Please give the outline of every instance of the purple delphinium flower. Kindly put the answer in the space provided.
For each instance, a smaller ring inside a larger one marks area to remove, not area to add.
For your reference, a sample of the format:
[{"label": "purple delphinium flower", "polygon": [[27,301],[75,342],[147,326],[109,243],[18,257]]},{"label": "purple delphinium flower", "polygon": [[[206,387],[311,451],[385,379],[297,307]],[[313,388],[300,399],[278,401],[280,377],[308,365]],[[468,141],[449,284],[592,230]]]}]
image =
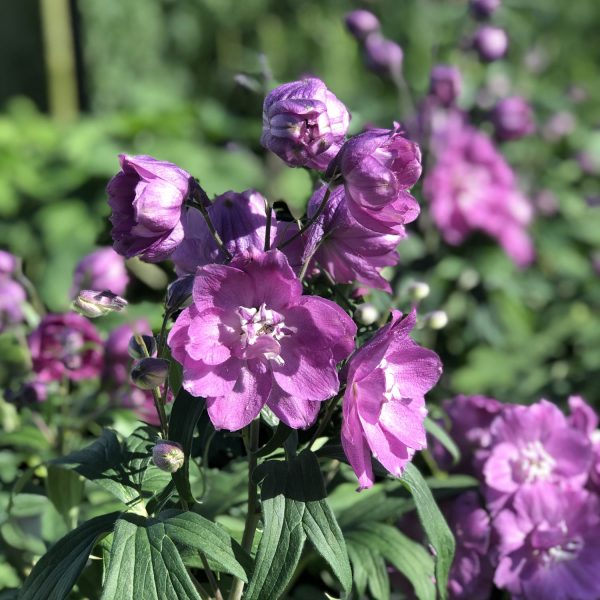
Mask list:
[{"label": "purple delphinium flower", "polygon": [[146,335],[151,335],[152,331],[148,322],[142,319],[130,324],[124,324],[111,331],[104,345],[105,360],[102,375],[102,380],[110,395],[113,405],[133,410],[140,419],[152,425],[159,425],[160,421],[155,408],[151,391],[142,390],[133,386],[130,379],[131,366],[133,362],[128,351],[129,343],[133,334]]},{"label": "purple delphinium flower", "polygon": [[435,165],[429,171],[424,181],[424,195],[430,203],[432,217],[447,243],[457,245],[462,244],[471,232],[480,230],[495,238],[516,264],[521,267],[528,265],[534,258],[534,251],[527,229],[533,215],[531,204],[517,188],[514,173],[488,137],[481,132],[457,119],[451,119],[434,136],[432,146],[436,159]]},{"label": "purple delphinium flower", "polygon": [[508,36],[504,30],[496,26],[485,25],[478,29],[473,40],[473,46],[477,52],[480,59],[485,62],[492,62],[501,59],[506,54],[508,47]]},{"label": "purple delphinium flower", "polygon": [[524,488],[516,498],[512,510],[501,511],[494,520],[494,525],[499,537],[501,558],[497,568],[494,581],[497,586],[524,600],[548,599],[557,600],[595,600],[600,597],[600,508],[597,497],[582,489],[564,489],[548,484]]},{"label": "purple delphinium flower", "polygon": [[357,40],[362,41],[369,35],[374,33],[380,30],[380,23],[377,17],[370,11],[362,9],[358,9],[347,13],[344,18],[347,29]]},{"label": "purple delphinium flower", "polygon": [[443,404],[444,410],[450,421],[449,433],[461,452],[460,462],[452,467],[450,455],[436,439],[432,445],[431,451],[438,462],[442,467],[453,472],[464,473],[480,477],[483,464],[488,456],[491,442],[490,425],[503,408],[503,404],[494,399],[476,395],[472,396],[459,395],[451,400],[446,400]]},{"label": "purple delphinium flower", "polygon": [[514,140],[519,139],[530,134],[534,131],[535,127],[532,108],[528,102],[523,98],[519,96],[512,96],[499,101],[494,108],[491,115],[495,130],[496,137],[501,140]]},{"label": "purple delphinium flower", "polygon": [[473,16],[477,19],[482,20],[487,19],[499,8],[501,4],[501,0],[470,0],[469,4],[469,8]]},{"label": "purple delphinium flower", "polygon": [[181,313],[169,335],[168,341],[173,357],[183,365],[183,387],[193,395],[206,397],[209,417],[216,428],[236,431],[247,425],[258,415],[265,404],[286,424],[294,428],[307,428],[315,422],[321,402],[335,395],[339,389],[336,364],[348,356],[354,346],[355,324],[339,306],[328,300],[314,296],[302,296],[302,287],[283,254],[278,249],[263,253],[256,250],[245,255],[237,255],[229,265],[209,265],[198,269],[194,284],[192,305]]},{"label": "purple delphinium flower", "polygon": [[347,382],[343,402],[343,418],[341,438],[345,454],[357,476],[361,489],[371,487],[374,482],[370,453],[390,472],[398,477],[416,451],[426,447],[424,420],[426,413],[424,396],[435,384],[439,378],[442,368],[439,358],[433,351],[421,347],[408,336],[415,325],[416,317],[414,312],[402,319],[399,311],[392,311],[392,321],[381,329],[352,356],[348,364]]},{"label": "purple delphinium flower", "polygon": [[263,107],[263,130],[260,144],[276,154],[290,166],[325,170],[343,143],[349,124],[350,116],[345,106],[326,86],[320,79],[314,77],[279,85],[266,96]]},{"label": "purple delphinium flower", "polygon": [[5,330],[8,326],[20,323],[24,320],[23,304],[26,302],[27,296],[23,287],[17,282],[7,277],[9,276],[0,275],[0,333]]},{"label": "purple delphinium flower", "polygon": [[456,543],[456,551],[453,563],[449,574],[448,591],[450,600],[488,600],[491,593],[495,567],[497,559],[492,542],[492,529],[489,515],[483,507],[477,492],[469,490],[441,507],[445,515],[449,526],[455,535]]},{"label": "purple delphinium flower", "polygon": [[82,289],[102,290],[108,290],[115,294],[120,296],[124,294],[129,281],[124,258],[108,246],[97,250],[85,256],[77,265],[74,272],[73,281],[70,294],[74,299]]},{"label": "purple delphinium flower", "polygon": [[[209,217],[231,255],[247,252],[252,248],[264,250],[267,218],[265,197],[253,190],[247,190],[241,193],[230,191],[216,197],[207,210]],[[171,257],[179,275],[195,273],[198,266],[224,262],[226,257],[222,254],[213,238],[201,213],[196,208],[190,208],[185,211],[182,219],[185,235],[183,240]],[[271,236],[273,238],[276,227],[275,218],[273,214]]]},{"label": "purple delphinium flower", "polygon": [[13,275],[17,267],[18,263],[17,257],[10,253],[4,250],[0,250],[0,277]]},{"label": "purple delphinium flower", "polygon": [[60,380],[65,377],[75,381],[92,378],[100,374],[103,360],[102,349],[102,342],[94,326],[87,319],[77,314],[50,314],[44,317],[36,329],[29,335],[28,340],[34,371],[38,382],[43,383]]},{"label": "purple delphinium flower", "polygon": [[181,222],[182,205],[189,194],[191,175],[172,163],[158,160],[149,156],[129,156],[120,154],[121,171],[111,179],[107,187],[108,202],[111,207],[112,235],[116,252],[127,258],[137,256],[149,262],[159,262],[169,257],[183,238],[183,228]]},{"label": "purple delphinium flower", "polygon": [[509,405],[505,407],[491,425],[491,450],[483,468],[488,506],[492,514],[496,513],[526,488],[541,483],[561,484],[583,487],[587,479],[592,459],[592,448],[589,440],[570,426],[562,412],[553,404],[544,399],[530,406]]},{"label": "purple delphinium flower", "polygon": [[460,94],[462,85],[462,77],[460,72],[457,67],[450,65],[436,65],[432,70],[430,74],[430,81],[429,94],[438,101],[441,106],[446,107],[453,106]]},{"label": "purple delphinium flower", "polygon": [[[358,223],[350,213],[346,204],[344,188],[340,186],[333,190],[322,214],[309,231],[305,252],[312,253],[317,248],[312,263],[324,267],[335,282],[348,284],[357,281],[371,287],[391,291],[389,284],[380,274],[380,268],[396,265],[400,259],[396,249],[403,235],[381,234],[370,230]],[[307,212],[309,217],[315,213],[324,198],[326,186],[322,186],[313,195],[309,201]]]},{"label": "purple delphinium flower", "polygon": [[404,234],[403,225],[417,219],[420,209],[418,203],[408,191],[417,181],[421,174],[421,153],[418,145],[404,137],[397,130],[371,129],[353,137],[346,142],[331,165],[327,175],[343,178],[348,210],[360,224],[374,231],[382,233]]},{"label": "purple delphinium flower", "polygon": [[387,76],[397,80],[401,75],[404,55],[401,46],[392,40],[386,38],[379,33],[375,32],[367,36],[364,41],[363,50],[363,55],[367,68],[378,74]]}]

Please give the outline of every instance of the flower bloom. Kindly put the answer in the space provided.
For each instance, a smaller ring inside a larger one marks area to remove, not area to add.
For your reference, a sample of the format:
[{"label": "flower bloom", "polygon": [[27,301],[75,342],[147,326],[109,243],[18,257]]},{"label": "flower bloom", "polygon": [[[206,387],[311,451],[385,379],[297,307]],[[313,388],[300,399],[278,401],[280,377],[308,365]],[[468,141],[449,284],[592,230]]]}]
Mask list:
[{"label": "flower bloom", "polygon": [[371,129],[349,139],[344,145],[328,170],[328,176],[337,175],[343,179],[348,209],[357,222],[375,232],[403,234],[403,225],[416,219],[420,210],[417,202],[407,191],[416,183],[421,174],[421,154],[418,145],[404,137],[397,130]]},{"label": "flower bloom", "polygon": [[84,257],[77,265],[74,272],[73,281],[70,294],[72,298],[76,297],[79,291],[86,289],[97,290],[107,290],[122,297],[129,282],[129,277],[125,265],[125,259],[109,247],[105,247],[97,250]]},{"label": "flower bloom", "polygon": [[492,121],[493,121],[497,138],[501,140],[515,140],[531,134],[535,128],[532,108],[528,102],[523,98],[519,96],[512,96],[499,101],[494,108],[492,114]]},{"label": "flower bloom", "polygon": [[562,484],[583,487],[587,479],[592,457],[591,441],[570,426],[565,416],[555,405],[545,400],[529,406],[507,405],[491,425],[491,449],[483,469],[488,507],[494,514],[528,487],[541,483]]},{"label": "flower bloom", "polygon": [[449,107],[455,104],[456,100],[460,94],[462,85],[462,77],[460,71],[455,66],[439,64],[435,66],[430,73],[430,83],[429,94],[438,101],[441,106],[445,107]]},{"label": "flower bloom", "polygon": [[276,154],[290,166],[325,170],[343,143],[349,124],[350,116],[344,104],[317,78],[309,78],[279,85],[266,96],[263,107],[263,130],[260,144]]},{"label": "flower bloom", "polygon": [[451,600],[488,600],[491,593],[496,559],[491,540],[492,532],[490,518],[487,512],[482,506],[477,492],[469,491],[458,496],[443,508],[450,528],[454,533],[456,540],[456,554],[449,575],[449,596]]},{"label": "flower bloom", "polygon": [[480,230],[497,240],[504,250],[518,266],[524,267],[534,259],[534,250],[527,229],[533,215],[531,204],[517,188],[514,173],[488,137],[471,126],[451,119],[436,136],[432,145],[436,158],[436,164],[429,171],[424,182],[424,195],[430,203],[432,217],[447,243],[454,245],[460,245],[472,231]]},{"label": "flower bloom", "polygon": [[346,388],[343,401],[343,418],[341,438],[345,454],[357,476],[361,489],[372,487],[374,480],[370,452],[390,472],[399,477],[416,450],[426,448],[426,437],[424,423],[426,412],[424,396],[436,383],[442,371],[441,363],[437,354],[416,344],[409,336],[416,320],[415,312],[401,319],[401,312],[392,311],[392,321],[377,332],[370,341],[360,348],[349,360]]},{"label": "flower bloom", "polygon": [[102,342],[94,326],[87,319],[77,314],[51,314],[44,317],[36,329],[27,337],[33,365],[33,370],[36,374],[36,380],[41,383],[60,380],[64,377],[76,381],[92,378],[100,374],[103,360],[102,349]]},{"label": "flower bloom", "polygon": [[266,253],[254,251],[246,255],[239,255],[228,265],[209,265],[198,269],[194,284],[192,305],[180,314],[168,338],[173,357],[183,365],[183,387],[193,395],[207,398],[207,411],[216,429],[240,430],[258,415],[265,404],[286,424],[294,428],[306,428],[314,423],[321,402],[335,395],[339,388],[336,364],[348,356],[354,346],[355,325],[343,310],[333,302],[314,296],[302,296],[302,287],[283,254],[276,249]]},{"label": "flower bloom", "polygon": [[451,466],[451,458],[449,454],[437,440],[432,444],[432,453],[443,468],[449,469],[453,472],[469,474],[481,478],[481,470],[490,450],[491,440],[490,426],[498,414],[500,414],[504,405],[495,399],[477,395],[473,396],[460,395],[450,400],[446,400],[443,404],[444,410],[450,421],[449,433],[461,452],[460,462],[456,466]]},{"label": "flower bloom", "polygon": [[[207,210],[209,216],[216,230],[230,254],[234,255],[248,251],[252,248],[263,251],[265,243],[267,218],[266,209],[266,200],[262,195],[254,190],[247,190],[241,193],[230,191],[216,197]],[[210,232],[204,218],[196,208],[190,208],[185,211],[182,219],[185,235],[183,240],[171,257],[179,275],[195,273],[198,266],[224,262],[225,257],[219,249]],[[273,238],[276,225],[273,214],[271,234]]]},{"label": "flower bloom", "polygon": [[495,520],[495,527],[500,539],[500,559],[494,581],[497,586],[507,590],[516,597],[526,600],[544,599],[561,600],[596,600],[600,595],[600,508],[597,497],[581,489],[564,489],[548,484],[523,489],[515,501],[512,510],[500,511]]},{"label": "flower bloom", "polygon": [[0,275],[0,333],[4,331],[8,326],[20,323],[24,320],[23,305],[26,301],[27,297],[25,290],[19,283],[3,275]]},{"label": "flower bloom", "polygon": [[473,40],[473,46],[477,52],[481,60],[485,62],[492,62],[501,59],[506,54],[508,47],[508,37],[505,31],[498,27],[488,25],[484,25],[478,29]]},{"label": "flower bloom", "polygon": [[149,262],[159,262],[169,257],[183,238],[183,228],[181,222],[182,206],[188,195],[191,175],[171,162],[160,161],[149,156],[135,156],[119,155],[121,171],[111,179],[107,187],[111,209],[112,235],[116,252],[127,258],[137,256]]},{"label": "flower bloom", "polygon": [[[316,247],[312,263],[324,267],[335,282],[348,284],[357,281],[371,287],[391,291],[389,284],[380,274],[380,268],[396,265],[400,259],[396,249],[403,235],[377,233],[361,225],[349,212],[343,187],[338,186],[333,191],[321,215],[309,231],[306,246],[305,255],[312,253]],[[310,218],[316,211],[324,198],[327,187],[323,186],[316,191],[309,201],[307,213]]]}]

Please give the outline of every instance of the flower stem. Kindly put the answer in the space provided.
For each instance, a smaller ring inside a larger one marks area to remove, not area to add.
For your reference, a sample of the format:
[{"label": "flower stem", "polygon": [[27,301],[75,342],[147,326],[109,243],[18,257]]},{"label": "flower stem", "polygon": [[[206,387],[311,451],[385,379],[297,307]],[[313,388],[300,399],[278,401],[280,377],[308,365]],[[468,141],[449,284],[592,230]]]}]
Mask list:
[{"label": "flower stem", "polygon": [[218,247],[224,255],[227,261],[231,261],[233,257],[226,247],[218,232],[217,232],[204,204],[203,199],[195,188],[192,192],[191,200],[192,202],[192,206],[198,209],[202,215],[213,238]]},{"label": "flower stem", "polygon": [[[248,496],[247,513],[241,545],[243,549],[249,552],[251,551],[255,533],[259,518],[258,507],[258,491],[256,483],[253,483],[252,474],[257,465],[257,458],[256,453],[258,448],[259,420],[255,419],[248,427],[248,440],[247,444],[248,462]],[[234,578],[228,600],[240,600],[243,592],[244,582],[238,578]]]},{"label": "flower stem", "polygon": [[312,448],[315,442],[320,436],[323,432],[329,423],[332,417],[338,402],[343,395],[343,390],[339,390],[341,391],[330,401],[323,418],[317,429],[313,435],[308,445],[308,449]]},{"label": "flower stem", "polygon": [[272,215],[272,210],[269,204],[268,200],[265,199],[266,223],[265,237],[264,250],[266,252],[270,250],[271,235]]},{"label": "flower stem", "polygon": [[204,570],[207,576],[215,600],[223,600],[223,597],[219,588],[217,582],[204,553],[200,551],[200,555]]},{"label": "flower stem", "polygon": [[313,216],[308,219],[304,226],[300,228],[297,232],[288,239],[281,243],[278,247],[279,251],[285,247],[308,230],[316,221],[323,211],[328,201],[331,194],[331,189],[328,187],[321,202]]}]

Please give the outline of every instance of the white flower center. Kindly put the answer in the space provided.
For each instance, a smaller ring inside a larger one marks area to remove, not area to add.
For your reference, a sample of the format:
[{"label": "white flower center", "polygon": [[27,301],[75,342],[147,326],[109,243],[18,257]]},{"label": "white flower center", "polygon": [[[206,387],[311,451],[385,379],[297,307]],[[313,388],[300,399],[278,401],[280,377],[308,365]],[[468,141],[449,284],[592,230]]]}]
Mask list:
[{"label": "white flower center", "polygon": [[240,318],[241,333],[240,339],[246,358],[256,358],[263,357],[280,365],[284,363],[280,354],[280,345],[278,341],[288,333],[282,315],[270,309],[269,310],[264,302],[259,308],[240,306],[237,312]]},{"label": "white flower center", "polygon": [[555,460],[545,449],[540,441],[536,440],[527,444],[521,448],[517,468],[519,474],[522,481],[526,483],[532,483],[536,481],[545,480],[549,479],[556,464]]}]

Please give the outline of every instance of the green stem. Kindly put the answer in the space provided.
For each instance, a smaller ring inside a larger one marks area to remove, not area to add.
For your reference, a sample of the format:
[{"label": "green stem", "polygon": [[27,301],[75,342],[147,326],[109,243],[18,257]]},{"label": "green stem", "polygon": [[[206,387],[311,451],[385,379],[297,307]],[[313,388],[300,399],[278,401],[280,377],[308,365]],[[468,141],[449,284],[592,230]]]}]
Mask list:
[{"label": "green stem", "polygon": [[202,198],[200,197],[194,192],[191,198],[192,206],[196,208],[200,211],[215,242],[223,254],[225,255],[227,262],[231,261],[233,257],[226,247],[218,232],[217,232],[207,211]]},{"label": "green stem", "polygon": [[308,449],[312,448],[313,445],[323,432],[329,423],[332,417],[338,402],[343,395],[343,390],[339,390],[341,391],[332,399],[327,407],[325,414],[319,426],[312,437],[310,443],[309,441]]},{"label": "green stem", "polygon": [[[248,440],[247,444],[248,462],[248,496],[247,513],[241,545],[243,549],[250,553],[252,548],[255,533],[259,518],[258,507],[258,489],[252,478],[252,474],[257,465],[258,438],[260,421],[256,418],[248,427]],[[238,578],[234,578],[228,600],[240,600],[243,592],[244,582]]]},{"label": "green stem", "polygon": [[217,582],[211,569],[204,553],[200,551],[200,557],[212,591],[215,600],[223,600],[221,592],[218,586]]}]

